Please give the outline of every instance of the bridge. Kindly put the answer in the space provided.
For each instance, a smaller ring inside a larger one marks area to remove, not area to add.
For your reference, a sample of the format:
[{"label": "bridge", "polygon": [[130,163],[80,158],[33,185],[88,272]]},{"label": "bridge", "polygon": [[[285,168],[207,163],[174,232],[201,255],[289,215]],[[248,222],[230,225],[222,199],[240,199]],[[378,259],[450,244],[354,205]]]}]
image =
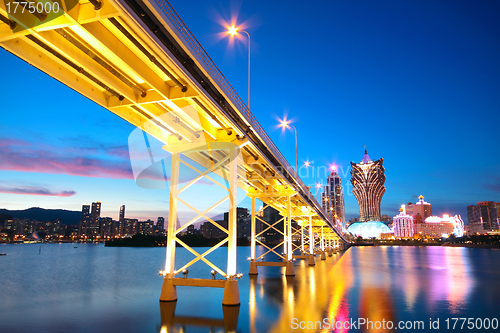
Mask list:
[{"label": "bridge", "polygon": [[[164,278],[160,301],[177,301],[176,285],[224,288],[223,305],[240,305],[236,259],[237,211],[237,189],[243,190],[252,199],[251,218],[251,253],[249,274],[258,274],[258,266],[284,266],[286,275],[294,276],[293,260],[298,259],[309,259],[309,265],[314,265],[316,254],[324,258],[348,247],[348,243],[299,177],[224,76],[169,3],[165,0],[41,0],[33,2],[35,10],[15,8],[15,1],[5,0],[0,2],[0,46],[20,58],[162,142],[164,150],[171,154],[168,177],[170,192],[165,270],[161,272]],[[206,219],[227,234],[226,238],[204,253],[199,253],[178,238],[179,232],[201,219]],[[226,193],[212,207],[202,210],[196,201],[180,195],[202,179],[222,188]],[[221,280],[210,279],[178,278],[179,274],[200,260],[212,268],[214,275],[219,274],[225,278]],[[221,269],[205,257],[217,248],[227,245],[227,269]],[[228,218],[227,227],[218,224],[208,216],[210,211],[227,204]],[[180,227],[176,225],[179,203],[189,207],[197,216]],[[196,257],[186,264],[176,262],[176,244],[180,244]],[[263,220],[261,212],[269,206],[279,211],[283,219],[271,224]],[[266,244],[261,236],[271,229],[283,236],[283,241],[278,244]],[[279,263],[258,260],[269,253],[273,253],[282,259]],[[255,248],[260,244],[268,251],[257,257]],[[186,180],[182,173],[186,170],[197,175]],[[265,205],[259,210],[256,206],[257,198]],[[259,220],[265,227],[258,231],[256,226]]]}]

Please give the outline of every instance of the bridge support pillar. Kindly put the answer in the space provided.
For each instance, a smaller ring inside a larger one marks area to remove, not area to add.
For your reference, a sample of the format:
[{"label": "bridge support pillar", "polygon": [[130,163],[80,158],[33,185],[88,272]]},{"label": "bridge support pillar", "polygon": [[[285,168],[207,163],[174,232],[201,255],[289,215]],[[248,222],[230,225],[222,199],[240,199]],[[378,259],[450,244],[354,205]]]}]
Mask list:
[{"label": "bridge support pillar", "polygon": [[308,264],[309,266],[313,266],[315,265],[314,250],[315,245],[315,241],[313,233],[312,224],[312,216],[310,212],[309,217],[309,260]]},{"label": "bridge support pillar", "polygon": [[[239,146],[231,142],[213,142],[205,146],[199,146],[187,145],[173,141],[166,145],[164,149],[172,153],[170,181],[169,187],[170,191],[165,270],[161,273],[164,277],[162,289],[160,295],[160,301],[177,301],[177,285],[200,287],[215,287],[224,288],[223,305],[240,305],[238,285],[236,265],[237,227],[237,204],[238,156],[240,152]],[[222,240],[203,253],[199,253],[177,237],[178,233],[201,218],[206,218],[212,225],[217,223],[208,217],[208,213],[225,201],[229,201],[227,229],[221,227],[227,234],[227,238]],[[228,193],[221,200],[202,212],[196,208],[196,202],[190,202],[180,196],[182,192],[204,177],[226,189]],[[187,278],[188,268],[200,259],[212,268],[212,277],[218,273],[223,276],[226,280],[211,280]],[[201,171],[181,158],[183,152],[189,160],[187,153],[203,151],[210,155],[217,151],[222,157],[209,163],[205,166],[206,170]],[[227,243],[227,268],[225,272],[209,261],[206,256]],[[175,255],[177,243],[193,254],[195,258],[178,269],[175,269]],[[196,212],[197,216],[181,226],[177,228],[177,209],[179,202]],[[190,180],[180,188],[179,187],[181,181],[179,176],[181,163],[186,167],[200,174]],[[218,182],[207,176],[210,172],[219,172],[222,167],[229,172],[223,171],[222,176],[226,181],[226,187]],[[181,271],[185,275],[184,279],[175,278]]]},{"label": "bridge support pillar", "polygon": [[303,223],[302,221],[300,226],[301,240],[301,254],[303,255],[305,253],[304,236],[304,228]]},{"label": "bridge support pillar", "polygon": [[[262,190],[252,187],[249,188],[247,195],[252,198],[251,236],[251,255],[250,260],[249,275],[258,275],[258,266],[273,266],[286,267],[286,275],[291,276],[295,275],[294,272],[293,263],[292,222],[291,197],[296,195],[296,191],[287,186],[280,185],[277,189],[269,189]],[[283,236],[283,241],[272,247],[265,244],[259,237],[269,230],[273,230]],[[264,211],[268,207],[276,207],[280,212],[282,218],[270,224],[257,214]],[[260,261],[259,259],[263,258],[269,253],[274,253],[280,258],[280,262],[274,262]],[[257,256],[255,246],[258,243],[269,251]],[[256,197],[264,203],[264,206],[256,213],[255,204]],[[257,219],[264,225],[263,230],[257,232],[255,223]],[[279,223],[283,223],[283,228],[278,228]],[[283,246],[281,254],[277,249]]]},{"label": "bridge support pillar", "polygon": [[253,262],[255,260],[256,250],[256,224],[255,217],[256,213],[255,208],[256,202],[255,204],[256,198],[252,196],[251,213],[251,255],[250,257]]},{"label": "bridge support pillar", "polygon": [[172,302],[177,301],[177,296],[176,287],[173,283],[173,279],[170,277],[165,276],[163,280],[163,283],[160,295],[160,301],[165,302]]},{"label": "bridge support pillar", "polygon": [[288,261],[286,264],[285,275],[288,276],[295,276],[294,267],[293,261]]},{"label": "bridge support pillar", "polygon": [[180,152],[172,152],[171,173],[169,206],[169,217],[167,229],[166,259],[163,283],[160,295],[160,301],[176,301],[177,299],[176,287],[173,283],[172,278],[174,276],[175,266],[175,259],[176,241],[175,237],[176,233],[177,209],[178,199],[177,195],[180,163]]},{"label": "bridge support pillar", "polygon": [[224,289],[222,304],[222,305],[227,306],[239,306],[240,304],[240,298],[239,293],[238,280],[237,280],[233,278],[233,279],[226,281]]},{"label": "bridge support pillar", "polygon": [[325,247],[324,232],[324,228],[325,227],[321,226],[321,241],[320,245],[321,249],[321,260],[326,260]]},{"label": "bridge support pillar", "polygon": [[250,263],[249,272],[248,274],[251,275],[258,275],[258,269],[256,264],[255,259],[252,259]]},{"label": "bridge support pillar", "polygon": [[292,228],[291,223],[292,225],[291,216],[292,218],[291,211],[291,197],[287,195],[287,216],[286,221],[287,221],[285,234],[286,236],[286,245],[287,251],[285,252],[287,255],[287,261],[292,263],[293,266],[293,259],[292,238]]}]

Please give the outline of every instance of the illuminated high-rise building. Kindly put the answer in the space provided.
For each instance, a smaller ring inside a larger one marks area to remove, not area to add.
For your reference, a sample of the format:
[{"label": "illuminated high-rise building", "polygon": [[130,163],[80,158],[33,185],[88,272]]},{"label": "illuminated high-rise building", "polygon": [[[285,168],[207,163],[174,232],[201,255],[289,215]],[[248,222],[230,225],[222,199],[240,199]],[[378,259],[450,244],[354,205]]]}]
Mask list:
[{"label": "illuminated high-rise building", "polygon": [[123,234],[124,225],[125,215],[125,205],[121,205],[123,206],[120,206],[119,217],[117,227],[117,233],[121,235],[122,234]]},{"label": "illuminated high-rise building", "polygon": [[403,205],[401,206],[399,215],[393,217],[394,231],[394,236],[398,238],[409,238],[414,236],[415,230],[414,226],[413,217],[407,214],[405,210],[405,206]]},{"label": "illuminated high-rise building", "polygon": [[424,202],[424,198],[421,194],[418,198],[420,200],[414,204],[412,203],[408,203],[406,207],[406,213],[411,216],[415,216],[420,215],[422,221],[426,221],[424,220],[431,216],[432,216],[432,208],[431,204],[425,201]]},{"label": "illuminated high-rise building", "polygon": [[352,191],[358,202],[360,214],[359,221],[361,222],[372,221],[380,221],[381,217],[380,208],[381,200],[385,192],[385,188],[384,184],[386,179],[385,174],[385,170],[383,166],[383,157],[373,162],[367,153],[366,146],[365,144],[365,154],[360,163],[355,163],[351,162],[351,182],[353,187]]},{"label": "illuminated high-rise building", "polygon": [[468,219],[469,227],[475,227],[474,232],[492,231],[500,229],[500,203],[496,203],[492,201],[484,201],[482,202],[478,202],[477,205],[471,205],[467,207]]},{"label": "illuminated high-rise building", "polygon": [[125,205],[122,205],[121,207],[120,205],[119,221],[123,221],[125,217]]},{"label": "illuminated high-rise building", "polygon": [[90,205],[82,205],[82,211],[81,218],[79,222],[78,235],[85,235],[86,233],[86,229],[90,220]]},{"label": "illuminated high-rise building", "polygon": [[333,222],[335,219],[337,227],[341,227],[345,222],[345,212],[344,197],[343,190],[340,177],[333,166],[332,171],[327,179],[327,184],[324,188],[324,192],[322,194],[322,206],[324,210]]},{"label": "illuminated high-rise building", "polygon": [[156,226],[159,231],[163,231],[165,230],[164,227],[164,217],[158,217]]},{"label": "illuminated high-rise building", "polygon": [[88,222],[87,227],[86,235],[89,237],[95,237],[99,235],[100,220],[101,206],[101,202],[93,202],[92,205],[89,224]]}]

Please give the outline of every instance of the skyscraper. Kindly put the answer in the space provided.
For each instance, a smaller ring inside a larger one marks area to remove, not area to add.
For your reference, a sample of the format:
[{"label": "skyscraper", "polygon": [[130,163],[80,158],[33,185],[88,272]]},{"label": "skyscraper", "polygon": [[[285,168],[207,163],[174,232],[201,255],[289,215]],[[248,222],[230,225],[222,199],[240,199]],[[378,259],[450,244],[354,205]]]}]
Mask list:
[{"label": "skyscraper", "polygon": [[471,205],[467,207],[468,218],[469,228],[475,226],[474,232],[477,232],[498,230],[500,227],[499,219],[500,215],[500,203],[496,203],[492,201],[484,201],[482,202],[478,202],[477,205]]},{"label": "skyscraper", "polygon": [[164,225],[164,217],[158,217],[156,226],[157,226],[158,231],[160,231],[160,232],[165,230]]},{"label": "skyscraper", "polygon": [[335,224],[339,227],[345,223],[345,210],[343,189],[341,183],[341,178],[335,170],[332,170],[331,174],[327,177],[327,184],[324,188],[324,192],[322,194],[322,206],[324,210],[331,219],[336,221]]},{"label": "skyscraper", "polygon": [[385,169],[383,166],[383,157],[373,162],[367,153],[366,146],[365,144],[365,154],[360,163],[355,163],[351,162],[351,182],[353,187],[352,191],[358,202],[360,214],[359,221],[361,222],[372,221],[380,221],[381,219],[380,208],[381,200],[385,192],[385,188],[384,184],[386,179],[385,174]]},{"label": "skyscraper", "polygon": [[90,219],[90,205],[82,205],[82,211],[81,218],[79,222],[78,234],[79,236],[84,235],[86,235],[86,229],[89,223]]},{"label": "skyscraper", "polygon": [[120,210],[119,214],[118,225],[117,231],[119,235],[123,234],[124,223],[125,217],[125,205],[121,205],[123,206],[120,206]]},{"label": "skyscraper", "polygon": [[101,206],[101,202],[93,202],[90,216],[90,220],[88,224],[87,223],[87,228],[86,235],[90,237],[95,237],[99,235],[100,219]]}]

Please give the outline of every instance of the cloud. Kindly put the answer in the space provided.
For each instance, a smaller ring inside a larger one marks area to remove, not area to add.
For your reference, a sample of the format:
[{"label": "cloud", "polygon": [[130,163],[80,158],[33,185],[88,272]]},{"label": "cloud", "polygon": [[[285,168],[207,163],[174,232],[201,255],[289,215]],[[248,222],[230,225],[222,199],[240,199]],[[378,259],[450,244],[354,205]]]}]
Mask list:
[{"label": "cloud", "polygon": [[490,183],[484,186],[490,190],[497,192],[500,192],[500,178],[496,178],[495,180]]},{"label": "cloud", "polygon": [[22,140],[14,139],[1,138],[0,141],[0,147],[5,146],[28,146],[28,144],[27,142]]},{"label": "cloud", "polygon": [[0,193],[16,194],[29,195],[54,196],[63,197],[69,197],[74,195],[77,193],[74,191],[53,191],[43,187],[24,186],[10,187],[0,186]]},{"label": "cloud", "polygon": [[[124,156],[124,152],[119,152],[119,149],[113,150],[108,154],[112,156],[101,158],[87,155],[87,156],[76,155],[67,148],[51,147],[36,148],[34,144],[19,140],[15,140],[0,138],[0,170],[5,170],[59,174],[64,174],[87,177],[123,179],[134,179],[129,160],[123,158],[118,160],[115,156],[119,155]],[[81,153],[77,148],[75,153]]]},{"label": "cloud", "polygon": [[65,137],[63,140],[66,142],[71,142],[71,147],[68,147],[64,150],[69,151],[77,151],[88,154],[89,153],[95,154],[103,152],[107,155],[115,156],[121,158],[125,159],[129,159],[129,151],[127,145],[118,145],[109,143],[105,143],[99,142],[90,136],[86,135],[80,135],[75,137]]}]

